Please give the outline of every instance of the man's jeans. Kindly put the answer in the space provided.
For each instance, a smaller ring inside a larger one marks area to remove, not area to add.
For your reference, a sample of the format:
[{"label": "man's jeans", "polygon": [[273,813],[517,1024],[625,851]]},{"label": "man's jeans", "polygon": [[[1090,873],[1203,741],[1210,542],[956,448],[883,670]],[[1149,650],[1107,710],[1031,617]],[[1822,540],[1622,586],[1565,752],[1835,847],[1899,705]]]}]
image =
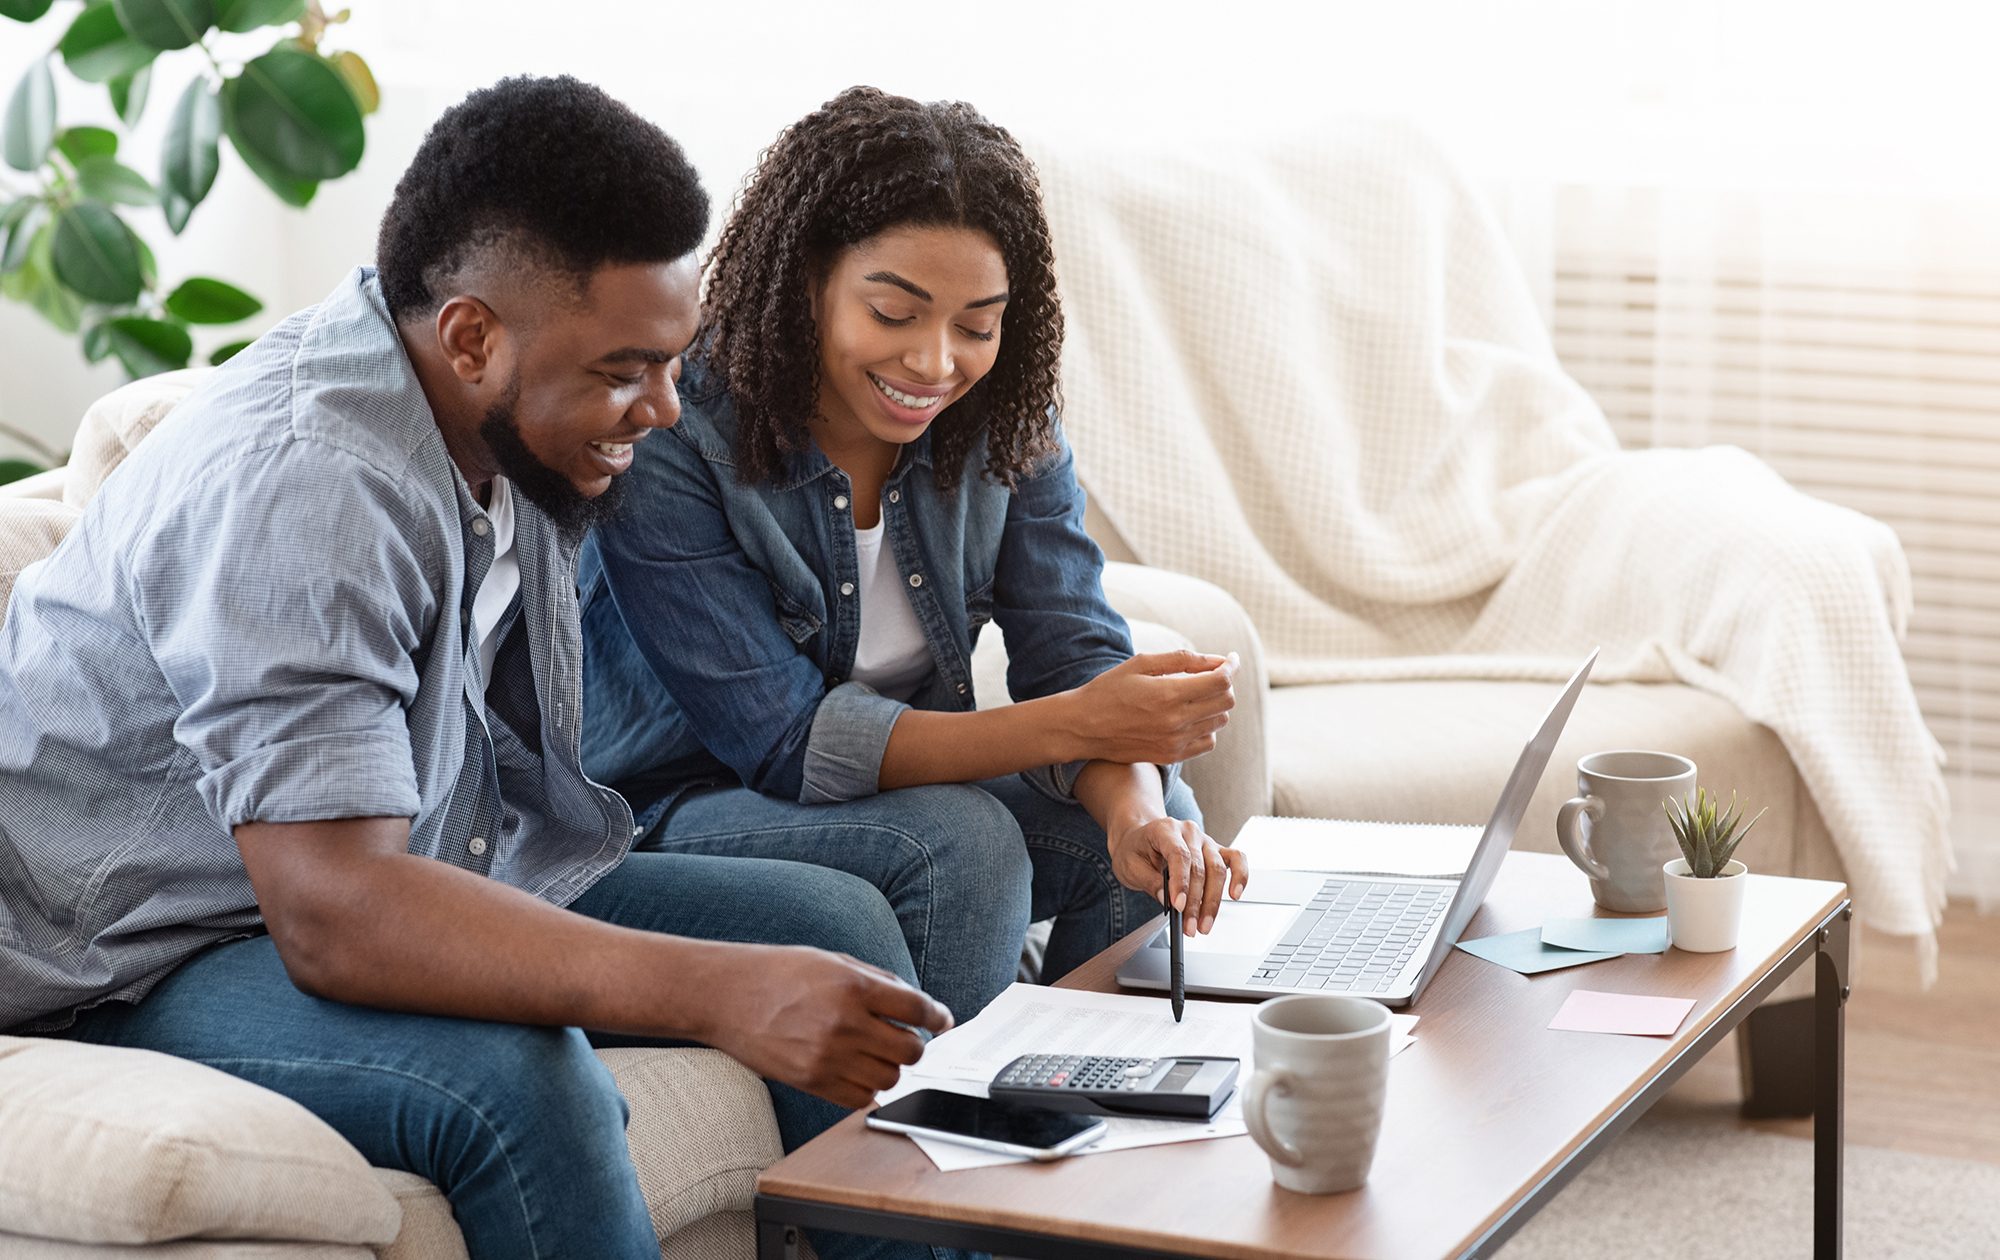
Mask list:
[{"label": "man's jeans", "polygon": [[[291,985],[268,935],[212,947],[178,968],[137,1005],[111,1003],[85,1013],[65,1036],[89,1042],[151,1049],[206,1064],[293,1098],[333,1127],[374,1165],[422,1174],[445,1191],[474,1260],[563,1256],[655,1259],[660,1252],[625,1141],[626,1105],[584,1032],[384,1011],[313,998]],[[628,927],[715,940],[812,945],[849,954],[915,981],[896,918],[878,891],[852,876],[802,864],[673,854],[635,853],[574,903],[577,912]],[[846,1114],[834,1104],[775,1083],[769,1086],[784,1146],[791,1150]],[[815,1234],[821,1256],[930,1256],[928,1247]]]},{"label": "man's jeans", "polygon": [[[1052,917],[1056,920],[1041,970],[1044,982],[1058,979],[1161,911],[1157,889],[1126,890],[1112,872],[1105,833],[1079,804],[1056,802],[1016,775],[979,783],[905,788],[840,803],[805,804],[769,797],[746,788],[718,788],[685,794],[639,844],[646,850],[783,859],[846,871],[879,888],[895,912],[922,987],[964,1022],[975,1015],[1016,977],[1027,923]],[[1200,813],[1190,790],[1177,775],[1164,801],[1170,816],[1200,822]]]}]

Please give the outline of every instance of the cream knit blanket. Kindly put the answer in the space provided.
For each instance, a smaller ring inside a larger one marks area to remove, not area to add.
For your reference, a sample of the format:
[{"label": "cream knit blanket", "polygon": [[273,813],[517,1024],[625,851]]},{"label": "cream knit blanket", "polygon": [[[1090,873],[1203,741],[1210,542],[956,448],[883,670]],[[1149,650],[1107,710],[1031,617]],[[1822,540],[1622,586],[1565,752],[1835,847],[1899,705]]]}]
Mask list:
[{"label": "cream knit blanket", "polygon": [[1273,684],[1426,677],[1562,679],[1594,644],[1604,647],[1594,680],[1680,681],[1720,695],[1782,738],[1842,855],[1858,910],[1873,927],[1917,938],[1930,958],[1950,860],[1941,750],[1921,720],[1899,648],[1911,601],[1908,568],[1893,532],[1867,517],[1799,493],[1742,449],[1621,451],[1596,404],[1561,370],[1504,236],[1471,188],[1421,135],[1391,124],[1357,123],[1254,155],[1238,145],[1195,156],[1037,148],[1070,324],[1064,370],[1070,435],[1094,498],[1141,558],[1221,584],[1246,606],[1266,643]]}]

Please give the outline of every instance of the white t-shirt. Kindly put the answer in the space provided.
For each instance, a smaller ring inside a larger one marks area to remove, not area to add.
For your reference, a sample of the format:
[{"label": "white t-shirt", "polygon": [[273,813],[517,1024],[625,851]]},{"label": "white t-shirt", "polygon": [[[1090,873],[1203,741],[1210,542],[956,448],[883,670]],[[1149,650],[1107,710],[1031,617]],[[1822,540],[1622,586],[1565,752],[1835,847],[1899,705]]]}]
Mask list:
[{"label": "white t-shirt", "polygon": [[515,542],[515,523],[510,482],[497,476],[491,481],[486,515],[490,524],[495,556],[474,598],[472,613],[472,633],[476,636],[482,694],[490,680],[499,642],[499,626],[520,587],[520,572]]},{"label": "white t-shirt", "polygon": [[892,699],[907,701],[934,668],[929,648],[910,603],[903,578],[898,569],[891,548],[885,546],[885,522],[880,520],[872,529],[856,529],[859,592],[861,612],[858,647],[851,677]]}]

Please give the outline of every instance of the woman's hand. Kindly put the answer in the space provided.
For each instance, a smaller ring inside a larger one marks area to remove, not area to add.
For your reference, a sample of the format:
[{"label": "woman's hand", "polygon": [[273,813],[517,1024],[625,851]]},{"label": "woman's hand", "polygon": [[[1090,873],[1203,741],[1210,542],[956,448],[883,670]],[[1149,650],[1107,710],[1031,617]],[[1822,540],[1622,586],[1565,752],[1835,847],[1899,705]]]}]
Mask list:
[{"label": "woman's hand", "polygon": [[1107,837],[1115,875],[1128,887],[1158,895],[1162,887],[1161,870],[1167,869],[1166,887],[1170,906],[1182,912],[1184,932],[1190,936],[1211,931],[1226,886],[1232,899],[1241,899],[1249,877],[1247,855],[1219,845],[1195,823],[1163,816],[1118,829]]},{"label": "woman's hand", "polygon": [[1074,744],[1070,760],[1101,760],[1122,763],[1175,764],[1212,750],[1234,704],[1233,677],[1238,665],[1234,654],[1223,657],[1182,650],[1137,655],[1066,694],[1065,727]]}]

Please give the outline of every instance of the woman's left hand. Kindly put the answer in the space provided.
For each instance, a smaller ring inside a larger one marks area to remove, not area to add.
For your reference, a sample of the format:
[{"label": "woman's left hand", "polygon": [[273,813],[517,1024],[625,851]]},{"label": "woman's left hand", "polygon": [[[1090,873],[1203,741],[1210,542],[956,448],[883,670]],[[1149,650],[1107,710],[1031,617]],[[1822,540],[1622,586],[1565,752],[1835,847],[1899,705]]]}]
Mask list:
[{"label": "woman's left hand", "polygon": [[1166,868],[1168,904],[1182,909],[1185,934],[1206,933],[1212,929],[1226,887],[1232,899],[1241,899],[1249,878],[1247,856],[1239,851],[1219,845],[1195,823],[1162,816],[1118,829],[1109,839],[1114,874],[1127,887],[1159,895],[1162,888],[1161,870]]}]

